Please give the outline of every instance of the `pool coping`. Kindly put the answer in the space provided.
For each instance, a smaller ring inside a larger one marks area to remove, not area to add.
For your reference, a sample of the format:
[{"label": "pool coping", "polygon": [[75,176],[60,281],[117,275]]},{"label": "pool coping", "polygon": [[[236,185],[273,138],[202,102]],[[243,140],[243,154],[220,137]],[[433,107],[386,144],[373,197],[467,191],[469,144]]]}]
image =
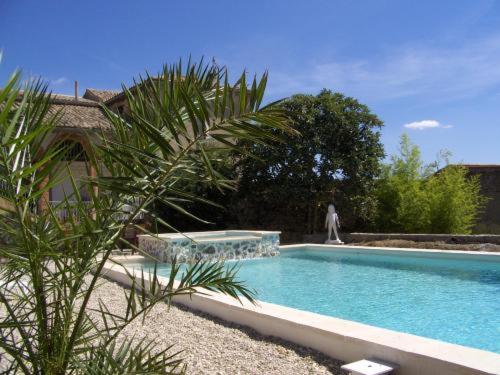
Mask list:
[{"label": "pool coping", "polygon": [[377,247],[341,244],[337,245],[329,244],[322,244],[306,243],[304,244],[280,245],[279,250],[282,251],[307,247],[312,247],[322,249],[328,249],[332,251],[341,251],[345,248],[366,251],[372,251],[374,250],[382,252],[390,253],[392,252],[405,254],[418,255],[418,253],[444,255],[451,257],[454,255],[461,259],[465,257],[471,257],[475,256],[479,258],[486,258],[490,257],[496,261],[500,261],[500,252],[471,251],[459,250],[431,249],[404,248],[390,247]]},{"label": "pool coping", "polygon": [[[245,300],[241,305],[237,300],[220,293],[202,290],[204,294],[198,294],[176,298],[175,302],[237,324],[248,326],[265,335],[278,337],[319,351],[334,358],[347,362],[367,358],[376,358],[399,364],[401,368],[395,373],[407,375],[442,374],[500,374],[500,354],[391,330],[343,319],[328,316],[261,301],[254,305]],[[125,270],[109,261],[103,271],[102,275],[130,287],[130,280]],[[333,250],[348,246],[305,244],[298,245],[286,245],[284,250],[308,246],[323,247]],[[115,260],[122,260],[125,267],[127,263],[136,262],[146,259],[142,256],[114,257]],[[385,248],[367,248],[381,250],[415,251],[415,249]],[[449,252],[448,250],[425,250],[432,253]],[[158,277],[161,283],[169,282],[165,277]],[[365,247],[349,246],[356,249],[368,249]],[[132,268],[127,268],[128,272],[134,272]],[[490,256],[488,252],[480,252]],[[464,252],[475,254],[479,252]]]},{"label": "pool coping", "polygon": [[[141,234],[136,237],[152,237],[163,240],[194,240],[195,242],[199,242],[195,239],[209,235],[210,237],[217,238],[223,238],[225,235],[239,233],[258,234],[262,236],[264,235],[281,234],[281,231],[274,231],[252,230],[222,230],[218,231],[204,231],[190,232],[178,233],[174,232],[170,233],[160,233],[153,237],[151,234]],[[232,236],[235,237],[240,237],[238,236]]]}]

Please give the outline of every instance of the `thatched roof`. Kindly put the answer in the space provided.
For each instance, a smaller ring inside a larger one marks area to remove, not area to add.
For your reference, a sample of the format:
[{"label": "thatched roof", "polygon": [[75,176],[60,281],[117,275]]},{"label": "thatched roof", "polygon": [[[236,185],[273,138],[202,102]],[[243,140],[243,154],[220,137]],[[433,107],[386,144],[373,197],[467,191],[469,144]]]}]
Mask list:
[{"label": "thatched roof", "polygon": [[97,89],[87,88],[83,96],[83,98],[95,101],[101,102],[105,102],[109,100],[120,93],[120,91],[108,90],[101,90]]},{"label": "thatched roof", "polygon": [[60,113],[60,119],[57,125],[58,127],[69,128],[92,129],[99,129],[106,130],[110,129],[112,125],[105,115],[101,106],[98,102],[82,98],[75,99],[74,97],[65,95],[55,95],[51,98],[52,104],[50,108],[50,113]]},{"label": "thatched roof", "polygon": [[[124,100],[126,96],[125,91],[122,91],[118,92],[113,96],[105,101],[105,104],[109,106],[121,100]],[[136,82],[131,86],[127,89],[132,93],[133,93],[142,85],[147,81],[149,80],[153,81],[157,81],[161,80],[161,77],[157,76],[155,77],[150,77],[148,78],[144,81]]]}]

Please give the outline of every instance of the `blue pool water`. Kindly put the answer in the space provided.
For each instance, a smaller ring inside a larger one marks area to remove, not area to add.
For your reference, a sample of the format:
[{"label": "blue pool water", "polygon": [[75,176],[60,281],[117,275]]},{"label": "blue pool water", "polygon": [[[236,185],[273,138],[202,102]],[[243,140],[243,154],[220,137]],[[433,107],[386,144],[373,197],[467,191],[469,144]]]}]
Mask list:
[{"label": "blue pool water", "polygon": [[[500,353],[500,262],[433,257],[422,257],[393,254],[385,255],[350,250],[334,251],[306,248],[282,251],[280,257],[240,261],[239,278],[257,291],[259,300],[394,330]],[[159,267],[160,275],[168,276],[169,266]]]}]

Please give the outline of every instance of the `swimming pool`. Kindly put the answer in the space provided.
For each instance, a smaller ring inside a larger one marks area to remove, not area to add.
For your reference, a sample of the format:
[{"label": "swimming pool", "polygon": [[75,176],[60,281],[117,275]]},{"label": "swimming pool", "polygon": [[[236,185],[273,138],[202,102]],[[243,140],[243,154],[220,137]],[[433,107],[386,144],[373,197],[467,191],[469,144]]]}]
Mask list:
[{"label": "swimming pool", "polygon": [[[366,249],[338,248],[331,250],[321,247],[308,246],[289,249],[281,248],[281,257],[245,260],[240,262],[239,278],[257,291],[259,300],[394,330],[500,353],[500,257],[494,255],[485,258],[420,252],[375,251]],[[167,264],[159,267],[160,275],[167,276],[170,269]]]}]

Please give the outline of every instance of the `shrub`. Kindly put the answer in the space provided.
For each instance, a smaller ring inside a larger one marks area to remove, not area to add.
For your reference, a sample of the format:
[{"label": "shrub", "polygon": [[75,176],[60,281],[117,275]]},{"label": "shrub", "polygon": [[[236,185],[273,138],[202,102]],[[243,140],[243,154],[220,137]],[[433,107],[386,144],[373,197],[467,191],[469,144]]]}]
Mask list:
[{"label": "shrub", "polygon": [[485,203],[485,198],[480,195],[480,187],[478,177],[467,177],[467,171],[464,167],[448,165],[442,169],[438,170],[440,160],[428,165],[423,164],[418,146],[412,144],[408,136],[404,133],[401,138],[399,155],[392,156],[391,163],[384,166],[382,175],[377,184],[376,194],[378,205],[378,211],[375,229],[382,232],[425,233],[470,233],[478,214]]},{"label": "shrub", "polygon": [[484,206],[486,199],[480,193],[480,182],[478,176],[474,176],[468,177],[466,168],[454,165],[449,165],[431,177],[426,182],[426,187],[429,203],[429,233],[470,233],[472,228],[475,224],[480,208]]}]

